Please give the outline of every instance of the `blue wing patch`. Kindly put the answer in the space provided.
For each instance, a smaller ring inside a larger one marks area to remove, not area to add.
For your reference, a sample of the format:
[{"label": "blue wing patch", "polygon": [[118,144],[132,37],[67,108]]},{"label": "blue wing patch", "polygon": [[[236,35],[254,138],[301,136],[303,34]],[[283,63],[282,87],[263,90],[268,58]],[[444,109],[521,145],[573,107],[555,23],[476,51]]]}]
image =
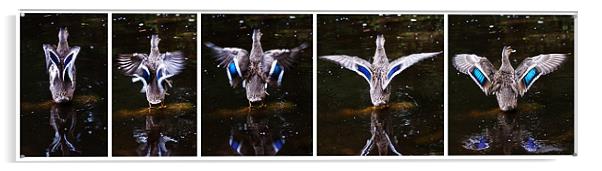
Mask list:
[{"label": "blue wing patch", "polygon": [[280,73],[282,72],[282,66],[280,64],[276,63],[274,66],[274,68],[273,68],[271,73],[270,74],[271,77],[274,78],[278,78]]},{"label": "blue wing patch", "polygon": [[283,146],[285,142],[284,141],[283,139],[276,139],[273,144],[274,151],[277,153]]},{"label": "blue wing patch", "polygon": [[232,62],[229,63],[228,68],[227,68],[229,72],[228,73],[230,77],[231,78],[235,78],[233,77],[237,76],[237,69],[235,64],[233,60]]},{"label": "blue wing patch", "polygon": [[463,148],[470,150],[479,151],[487,149],[490,147],[490,141],[486,136],[480,135],[475,135],[477,136],[472,136],[464,142]]},{"label": "blue wing patch", "polygon": [[530,69],[524,77],[523,80],[524,85],[527,87],[533,83],[535,77],[541,73],[537,70],[537,68],[533,67],[535,68]]},{"label": "blue wing patch", "polygon": [[539,149],[540,145],[538,144],[534,138],[530,137],[528,137],[526,141],[523,142],[523,147],[526,151],[531,152],[535,152]]},{"label": "blue wing patch", "polygon": [[387,76],[388,79],[391,79],[394,73],[398,71],[399,69],[400,71],[400,69],[403,64],[399,64],[401,65],[398,65],[392,68],[389,72]]},{"label": "blue wing patch", "polygon": [[151,77],[149,71],[145,69],[143,69],[143,73],[142,77],[144,78],[146,82],[150,83],[151,78],[149,77]]},{"label": "blue wing patch", "polygon": [[482,71],[475,67],[474,67],[471,73],[474,78],[478,81],[479,85],[484,86],[486,82],[486,78]]},{"label": "blue wing patch", "polygon": [[233,137],[231,137],[230,140],[229,145],[230,143],[230,146],[232,149],[234,151],[239,154],[240,154],[240,149],[241,145],[238,141],[233,139]]},{"label": "blue wing patch", "polygon": [[370,71],[366,68],[360,65],[356,65],[358,70],[359,71],[369,80],[371,80],[371,75]]},{"label": "blue wing patch", "polygon": [[282,85],[281,84],[284,72],[284,68],[283,66],[279,64],[277,60],[276,60],[273,62],[272,63],[269,74],[269,79],[274,80],[276,80],[278,86]]}]

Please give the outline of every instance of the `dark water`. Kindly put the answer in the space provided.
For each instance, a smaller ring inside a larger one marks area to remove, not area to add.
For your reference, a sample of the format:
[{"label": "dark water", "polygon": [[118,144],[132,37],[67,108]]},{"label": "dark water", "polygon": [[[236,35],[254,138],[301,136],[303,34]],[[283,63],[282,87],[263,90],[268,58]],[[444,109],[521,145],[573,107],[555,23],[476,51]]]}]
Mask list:
[{"label": "dark water", "polygon": [[113,28],[113,59],[119,54],[126,53],[150,53],[150,36],[157,33],[161,39],[159,48],[162,53],[180,51],[186,56],[186,64],[183,72],[171,78],[173,87],[168,90],[168,94],[164,100],[166,108],[149,110],[145,94],[139,92],[142,87],[142,83],[132,83],[131,78],[120,73],[114,62],[113,73],[113,155],[118,156],[153,155],[196,156],[197,133],[196,100],[196,65],[196,26],[197,18],[195,14],[112,14]]},{"label": "dark water", "polygon": [[[20,127],[20,152],[23,157],[36,156],[107,156],[107,100],[107,14],[21,14],[21,47],[20,96],[21,100]],[[53,104],[49,86],[49,80],[45,64],[44,53],[42,49],[42,44],[56,44],[58,40],[58,31],[60,27],[68,27],[70,46],[81,46],[76,62],[76,88],[73,103],[62,105]]]},{"label": "dark water", "polygon": [[[282,86],[278,88],[268,88],[269,95],[266,99],[266,107],[261,109],[247,110],[248,102],[243,88],[234,89],[229,86],[225,69],[217,67],[218,63],[213,58],[208,48],[202,48],[202,118],[201,154],[205,156],[246,155],[312,155],[312,47],[310,46],[297,56],[297,60],[293,68],[284,74]],[[264,51],[271,49],[293,48],[303,43],[312,43],[312,15],[230,15],[208,14],[202,16],[202,40],[212,42],[219,46],[226,47],[239,47],[250,51],[252,28],[260,28],[263,34],[261,41]],[[231,142],[239,142],[241,148],[240,153],[230,146]],[[274,146],[281,147],[278,152],[274,153]],[[251,150],[253,146],[262,150]]]},{"label": "dark water", "polygon": [[[379,110],[372,109],[368,83],[354,72],[343,68],[336,64],[318,59],[318,155],[360,155],[368,140],[373,136],[375,128],[384,127],[395,150],[403,155],[443,155],[443,56],[439,55],[433,59],[424,60],[410,67],[397,76],[390,84],[392,91],[389,109]],[[443,15],[392,15],[388,16],[368,15],[318,15],[318,56],[338,54],[343,54],[360,57],[371,61],[375,48],[375,38],[378,33],[384,34],[386,40],[385,48],[390,61],[409,54],[425,52],[435,52],[443,50]],[[369,155],[379,155],[378,150],[375,146]],[[391,155],[395,154],[390,147],[386,154]]]},{"label": "dark water", "polygon": [[449,15],[449,52],[450,56],[463,53],[475,54],[488,57],[495,67],[499,67],[501,63],[501,50],[504,45],[511,45],[517,52],[511,55],[510,60],[515,68],[527,57],[548,53],[566,53],[570,57],[557,71],[541,77],[518,102],[519,106],[517,112],[509,114],[500,112],[494,96],[486,96],[468,76],[460,73],[450,63],[449,70],[449,155],[500,154],[573,154],[574,138],[574,52],[574,18],[569,16],[467,16]]}]

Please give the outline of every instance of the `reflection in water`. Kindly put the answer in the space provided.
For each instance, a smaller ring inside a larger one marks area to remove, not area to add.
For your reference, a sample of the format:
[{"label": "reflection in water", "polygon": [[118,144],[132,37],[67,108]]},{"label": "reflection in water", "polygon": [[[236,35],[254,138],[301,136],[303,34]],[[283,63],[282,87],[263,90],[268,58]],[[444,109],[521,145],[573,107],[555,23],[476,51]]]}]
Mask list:
[{"label": "reflection in water", "polygon": [[51,137],[50,143],[47,147],[44,155],[48,157],[53,156],[77,156],[88,153],[94,153],[95,151],[88,150],[94,146],[101,148],[104,144],[100,143],[90,144],[89,140],[94,140],[95,136],[100,133],[106,131],[101,129],[101,120],[97,119],[94,113],[90,111],[84,111],[83,114],[78,116],[79,109],[75,109],[76,105],[78,105],[77,101],[72,103],[56,104],[54,102],[50,108],[49,121],[49,126],[51,130]]},{"label": "reflection in water", "polygon": [[80,152],[73,143],[77,141],[75,136],[76,128],[76,122],[77,118],[76,114],[71,105],[54,104],[51,108],[50,113],[50,126],[54,132],[54,136],[51,143],[48,148],[46,152],[46,157],[53,156],[65,156],[76,155],[80,154]]},{"label": "reflection in water", "polygon": [[494,149],[501,150],[503,154],[508,155],[518,150],[523,152],[536,154],[554,152],[560,152],[564,150],[557,144],[551,141],[540,139],[534,134],[519,124],[517,117],[521,117],[519,113],[508,113],[499,111],[496,116],[495,124],[493,126],[484,128],[481,133],[471,135],[462,142],[465,149],[481,152],[488,152],[488,150]]},{"label": "reflection in water", "polygon": [[[285,143],[285,139],[287,138],[287,129],[289,129],[290,124],[286,122],[285,118],[276,114],[272,117],[258,117],[254,115],[260,115],[263,109],[249,109],[245,122],[240,122],[233,125],[231,129],[228,143],[234,152],[240,155],[269,155],[267,156],[276,155],[281,150]],[[272,125],[268,124],[271,122],[277,122],[282,124]]]},{"label": "reflection in water", "polygon": [[[263,107],[252,107],[254,108],[243,107],[235,109],[221,109],[212,113],[216,117],[225,119],[217,121],[223,125],[221,129],[214,129],[212,132],[216,135],[207,141],[216,144],[215,147],[204,147],[213,152],[210,154],[251,156],[295,155],[302,155],[305,150],[307,142],[299,140],[305,136],[301,126],[291,121],[296,119],[291,116],[293,111],[297,111],[297,105],[285,102],[266,103]],[[221,143],[221,146],[215,143]]]},{"label": "reflection in water", "polygon": [[396,149],[394,144],[389,136],[389,132],[391,132],[391,116],[385,113],[381,114],[379,109],[373,109],[371,113],[370,122],[370,128],[371,138],[367,140],[366,144],[362,150],[360,155],[364,156],[368,155],[375,145],[377,146],[378,155],[388,155],[389,150],[396,155],[402,155]]},{"label": "reflection in water", "polygon": [[146,107],[141,107],[137,109],[129,110],[119,110],[114,113],[115,120],[119,120],[124,127],[120,127],[113,132],[120,137],[129,136],[123,139],[116,139],[113,141],[118,141],[120,145],[116,149],[116,155],[123,156],[183,156],[193,156],[197,152],[189,150],[196,148],[196,133],[195,116],[189,116],[188,113],[195,110],[194,106],[190,103],[169,103],[163,108],[154,108],[150,109]]},{"label": "reflection in water", "polygon": [[133,136],[139,145],[136,151],[139,156],[169,156],[169,151],[166,145],[169,142],[173,142],[177,143],[177,140],[174,139],[163,134],[163,129],[161,125],[155,124],[152,115],[147,115],[145,121],[145,129],[134,129]]},{"label": "reflection in water", "polygon": [[419,150],[432,148],[430,153],[437,154],[440,150],[436,146],[432,146],[433,142],[442,142],[442,135],[441,128],[431,129],[428,128],[429,123],[424,120],[416,118],[414,113],[417,109],[418,103],[403,101],[405,102],[392,103],[386,106],[374,107],[373,106],[361,109],[345,109],[337,114],[345,125],[341,126],[342,130],[337,135],[340,140],[337,145],[333,145],[329,148],[343,152],[346,155],[360,155],[364,156],[371,155],[402,155],[402,153],[409,155],[429,153]]}]

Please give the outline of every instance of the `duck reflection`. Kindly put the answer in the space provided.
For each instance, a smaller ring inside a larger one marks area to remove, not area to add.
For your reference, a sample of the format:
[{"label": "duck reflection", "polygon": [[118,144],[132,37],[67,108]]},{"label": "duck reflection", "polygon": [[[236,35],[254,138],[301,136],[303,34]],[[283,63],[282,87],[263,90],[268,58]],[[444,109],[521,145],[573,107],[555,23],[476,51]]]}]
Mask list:
[{"label": "duck reflection", "polygon": [[389,136],[389,133],[393,132],[391,124],[392,118],[390,113],[385,111],[390,109],[386,108],[372,108],[370,116],[370,128],[371,138],[367,139],[365,146],[362,148],[360,156],[365,156],[369,155],[371,151],[373,151],[375,145],[379,156],[380,155],[389,155],[389,151],[394,155],[402,156],[400,155],[402,154],[397,151],[394,143]]},{"label": "duck reflection", "polygon": [[77,117],[76,113],[71,104],[58,104],[56,103],[51,106],[50,113],[50,126],[53,132],[52,140],[46,151],[46,157],[55,156],[69,156],[78,155],[82,153],[80,151],[74,143],[76,143],[78,138],[76,129]]},{"label": "duck reflection", "polygon": [[558,152],[564,150],[552,142],[538,138],[529,130],[525,129],[526,126],[520,124],[518,120],[521,115],[515,112],[505,112],[499,111],[496,115],[495,124],[491,127],[487,127],[482,130],[482,132],[468,137],[463,143],[463,148],[473,151],[477,151],[483,153],[487,153],[496,150],[501,150],[502,154],[507,155],[514,153],[528,153],[535,154],[553,152]]},{"label": "duck reflection", "polygon": [[139,156],[170,156],[171,153],[167,146],[167,143],[172,142],[177,143],[177,140],[163,134],[164,128],[160,124],[156,124],[153,116],[152,116],[150,112],[145,117],[145,125],[144,129],[134,129],[133,136],[138,144],[136,151]]},{"label": "duck reflection", "polygon": [[291,125],[287,122],[285,118],[278,114],[280,111],[272,111],[271,107],[276,105],[271,104],[266,107],[258,108],[249,108],[246,112],[244,121],[233,124],[230,133],[228,143],[232,151],[238,155],[247,156],[270,156],[277,155],[278,153],[284,146],[291,130]]}]

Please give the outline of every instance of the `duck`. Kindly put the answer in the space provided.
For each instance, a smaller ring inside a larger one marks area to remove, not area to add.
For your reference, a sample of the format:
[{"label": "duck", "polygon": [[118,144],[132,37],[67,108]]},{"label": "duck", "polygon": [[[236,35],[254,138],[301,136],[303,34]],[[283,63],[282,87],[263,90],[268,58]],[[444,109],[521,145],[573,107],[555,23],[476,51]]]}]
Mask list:
[{"label": "duck", "polygon": [[180,74],[184,68],[186,63],[186,59],[183,53],[179,51],[161,53],[159,46],[160,39],[158,34],[152,34],[150,41],[150,53],[148,54],[143,53],[119,54],[116,59],[117,67],[124,75],[132,77],[132,82],[141,82],[143,85],[139,93],[145,93],[147,102],[148,100],[149,109],[160,103],[160,108],[165,106],[163,102],[167,94],[167,89],[172,87],[172,83],[170,79],[176,75]]},{"label": "duck", "polygon": [[399,58],[390,62],[386,54],[384,46],[385,42],[384,34],[378,34],[376,37],[376,49],[371,63],[364,59],[356,56],[340,55],[332,55],[320,56],[321,59],[336,63],[345,68],[354,71],[368,82],[370,89],[370,95],[373,106],[385,106],[389,101],[391,90],[390,86],[388,86],[395,76],[399,74],[404,70],[422,60],[434,57],[442,53],[443,52],[417,53],[402,57]]},{"label": "duck", "polygon": [[469,75],[472,79],[486,95],[495,95],[498,103],[499,109],[503,111],[512,111],[516,109],[518,98],[524,96],[525,94],[533,84],[541,76],[549,74],[558,69],[562,63],[566,60],[567,54],[542,54],[524,59],[520,65],[515,70],[512,65],[509,58],[511,54],[517,52],[510,46],[504,46],[501,55],[502,56],[500,69],[496,70],[490,61],[485,57],[478,56],[474,54],[457,54],[453,59],[453,66],[460,72],[464,74]]},{"label": "duck", "polygon": [[69,102],[73,99],[73,95],[76,87],[76,67],[75,62],[80,50],[79,46],[70,47],[68,41],[69,33],[66,27],[62,28],[59,28],[58,37],[58,45],[43,44],[43,49],[45,57],[47,71],[49,75],[49,89],[52,95],[53,102],[58,103],[64,103]]},{"label": "duck", "polygon": [[211,49],[214,58],[219,62],[218,67],[226,68],[226,74],[230,85],[233,89],[241,86],[245,89],[246,97],[251,108],[254,103],[263,102],[268,94],[267,87],[280,87],[282,83],[284,72],[292,67],[296,57],[296,55],[309,46],[304,42],[300,46],[289,49],[275,49],[264,51],[261,44],[262,33],[260,29],[254,29],[252,33],[252,43],[250,53],[244,49],[236,47],[220,47],[210,42],[204,42],[205,46]]}]

